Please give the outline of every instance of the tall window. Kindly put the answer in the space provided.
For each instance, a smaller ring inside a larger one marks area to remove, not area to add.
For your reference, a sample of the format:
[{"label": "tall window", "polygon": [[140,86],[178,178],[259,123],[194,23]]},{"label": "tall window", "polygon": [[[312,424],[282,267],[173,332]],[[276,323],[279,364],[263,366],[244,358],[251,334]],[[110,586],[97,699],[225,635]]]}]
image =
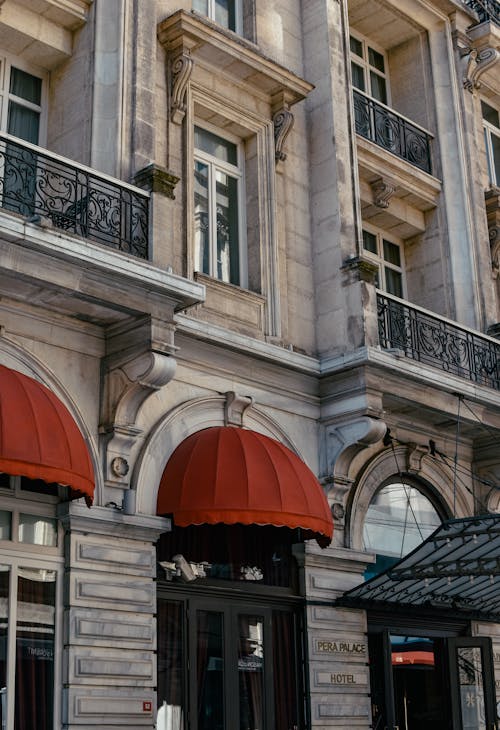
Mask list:
[{"label": "tall window", "polygon": [[387,239],[381,232],[372,232],[367,230],[363,230],[363,248],[366,255],[374,261],[378,266],[377,287],[389,293],[404,299],[406,294],[404,276],[404,267],[403,248],[401,244]]},{"label": "tall window", "polygon": [[195,127],[194,198],[194,225],[196,270],[226,282],[244,286],[242,249],[243,245],[243,211],[241,203],[243,196],[242,188],[243,182],[241,155],[237,144],[200,127]]},{"label": "tall window", "polygon": [[241,0],[193,0],[192,5],[192,9],[202,14],[224,27],[239,33],[241,32]]},{"label": "tall window", "polygon": [[500,112],[482,100],[481,104],[484,134],[490,184],[500,186]]},{"label": "tall window", "polygon": [[0,475],[0,550],[0,727],[4,730],[53,730],[56,721],[54,699],[56,656],[56,601],[58,581],[62,567],[57,522],[54,516],[56,497],[49,496],[46,485],[28,480]]},{"label": "tall window", "polygon": [[382,51],[376,49],[364,39],[351,34],[350,39],[351,62],[352,82],[354,87],[381,102],[385,104],[389,104],[389,88],[387,76],[387,63],[385,55]]}]

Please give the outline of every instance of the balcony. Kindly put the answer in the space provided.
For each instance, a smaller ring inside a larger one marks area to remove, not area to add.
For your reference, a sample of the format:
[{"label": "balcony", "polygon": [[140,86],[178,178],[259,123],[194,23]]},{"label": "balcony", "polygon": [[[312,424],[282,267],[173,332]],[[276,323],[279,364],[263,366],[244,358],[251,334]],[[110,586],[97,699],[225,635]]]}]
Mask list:
[{"label": "balcony", "polygon": [[432,174],[430,147],[431,135],[427,131],[398,114],[386,106],[356,89],[353,89],[354,114],[356,132],[373,143],[410,163],[426,173]]},{"label": "balcony", "polygon": [[98,173],[88,168],[5,134],[0,134],[0,207],[34,221],[47,219],[53,227],[143,259],[148,259],[149,196],[146,192],[128,184]]},{"label": "balcony", "polygon": [[377,293],[379,343],[384,350],[394,349],[399,351],[406,357],[495,390],[500,390],[500,342],[483,334],[463,328],[450,321],[419,308],[413,307],[402,301],[384,293]]},{"label": "balcony", "polygon": [[491,21],[500,26],[500,2],[497,0],[464,0],[465,4],[466,5],[478,14],[480,22]]}]

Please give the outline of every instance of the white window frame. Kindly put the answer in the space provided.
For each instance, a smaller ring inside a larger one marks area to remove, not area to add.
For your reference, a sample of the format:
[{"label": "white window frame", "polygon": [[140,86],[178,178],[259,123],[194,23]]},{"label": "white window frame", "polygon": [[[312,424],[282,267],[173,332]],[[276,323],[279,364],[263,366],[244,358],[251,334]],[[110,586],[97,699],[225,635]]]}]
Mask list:
[{"label": "white window frame", "polygon": [[[359,56],[350,49],[350,61],[363,69],[365,89],[364,91],[353,85],[353,87],[376,101],[387,106],[391,106],[391,93],[388,69],[388,59],[385,50],[372,42],[366,37],[361,35],[356,32],[350,31],[349,35],[362,44],[362,57]],[[383,78],[385,82],[387,99],[386,102],[379,101],[373,96],[372,91],[370,73],[371,71]],[[369,57],[368,48],[370,47],[384,58],[384,73],[369,63]]]},{"label": "white window frame", "polygon": [[[40,113],[39,136],[37,143],[38,146],[45,146],[47,141],[48,81],[48,76],[46,72],[35,66],[28,64],[21,59],[9,54],[2,54],[0,57],[0,131],[6,132],[8,123],[9,101],[11,100],[22,106]],[[37,105],[10,93],[10,80],[12,66],[41,79],[41,104]]]},{"label": "white window frame", "polygon": [[[403,241],[394,236],[388,234],[384,231],[363,223],[362,230],[367,232],[375,236],[377,244],[377,252],[376,254],[366,249],[363,242],[363,256],[371,260],[378,265],[379,279],[378,288],[385,293],[389,293],[386,287],[385,267],[393,270],[401,275],[402,289],[402,298],[406,300],[407,296],[406,278],[405,271],[404,245]],[[383,245],[384,240],[398,247],[400,254],[401,267],[393,264],[384,258]]]},{"label": "white window frame", "polygon": [[15,692],[17,608],[17,579],[20,568],[54,571],[56,575],[56,582],[54,616],[54,669],[53,708],[54,728],[61,726],[61,699],[60,690],[62,679],[62,637],[64,560],[63,553],[64,531],[58,522],[58,547],[48,547],[19,542],[17,530],[20,512],[56,519],[56,505],[59,500],[53,497],[20,491],[20,477],[11,477],[12,488],[0,488],[1,509],[11,513],[11,537],[7,540],[0,540],[0,565],[9,569],[9,584],[7,634],[7,690],[6,698],[7,722],[5,730],[14,730]]},{"label": "white window frame", "polygon": [[[496,107],[492,105],[489,101],[480,100],[485,104],[495,111],[496,111],[499,116],[499,126],[496,126],[485,119],[481,111],[485,145],[486,155],[487,160],[489,181],[491,185],[500,186],[500,179],[497,179],[495,164],[495,160],[492,143],[492,136],[496,137],[500,142],[500,110]],[[500,168],[500,160],[496,160],[497,164]]]},{"label": "white window frame", "polygon": [[[243,21],[242,0],[232,0],[234,8],[235,22],[235,28],[233,32],[241,35],[243,31]],[[216,0],[205,0],[207,4],[207,8],[206,17],[216,23]],[[227,26],[223,25],[222,27],[232,30]],[[198,9],[193,11],[202,14]]]},{"label": "white window frame", "polygon": [[[241,140],[230,134],[204,121],[194,120],[193,132],[195,127],[212,133],[231,143],[236,145],[237,155],[237,165],[230,164],[199,149],[194,147],[194,162],[200,162],[208,166],[209,224],[209,273],[194,269],[200,273],[204,273],[221,282],[235,285],[231,282],[217,277],[217,233],[216,229],[217,223],[216,200],[216,172],[220,171],[237,180],[237,193],[238,209],[237,213],[238,229],[239,271],[239,282],[236,286],[247,289],[248,283],[245,206],[246,202],[244,179],[245,179],[244,162],[244,157]],[[194,261],[199,259],[199,251],[194,251]]]}]

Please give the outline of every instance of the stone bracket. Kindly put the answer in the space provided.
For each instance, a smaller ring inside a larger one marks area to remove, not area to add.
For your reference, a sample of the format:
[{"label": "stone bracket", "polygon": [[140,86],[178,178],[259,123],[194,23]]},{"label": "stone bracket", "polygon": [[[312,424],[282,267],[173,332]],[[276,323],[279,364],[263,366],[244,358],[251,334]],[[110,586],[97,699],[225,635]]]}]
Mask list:
[{"label": "stone bracket", "polygon": [[379,272],[378,265],[365,258],[357,256],[353,254],[345,260],[341,268],[345,271],[353,273],[356,277],[358,281],[363,281],[367,283],[375,285],[377,276]]},{"label": "stone bracket", "polygon": [[481,84],[479,80],[482,74],[494,65],[500,58],[500,53],[496,48],[489,47],[479,50],[471,47],[467,57],[467,65],[463,81],[463,85],[465,89],[472,93],[476,89],[480,88]]},{"label": "stone bracket", "polygon": [[135,185],[152,193],[159,193],[175,201],[174,190],[180,178],[169,171],[165,168],[153,163],[138,171],[135,175],[133,181]]},{"label": "stone bracket", "polygon": [[252,406],[253,402],[253,398],[249,396],[242,396],[233,391],[228,391],[226,394],[226,401],[224,407],[224,425],[231,425],[239,427],[243,427],[243,418],[246,410]]},{"label": "stone bracket", "polygon": [[284,144],[294,124],[294,115],[286,108],[282,108],[273,115],[274,136],[275,146],[275,158],[277,162],[286,160],[287,155],[283,150]]},{"label": "stone bracket", "polygon": [[384,178],[380,177],[373,181],[370,185],[373,196],[373,203],[378,207],[385,209],[389,207],[389,201],[394,193],[396,188],[395,184]]},{"label": "stone bracket", "polygon": [[171,104],[170,111],[171,121],[176,124],[181,124],[184,118],[186,111],[186,94],[193,67],[193,60],[189,49],[184,48],[179,55],[172,58],[170,67],[171,73]]},{"label": "stone bracket", "polygon": [[176,361],[173,355],[176,349],[173,344],[174,328],[172,324],[148,316],[138,321],[131,321],[112,328],[107,341],[108,353],[102,364],[104,391],[100,430],[105,447],[105,486],[128,488],[131,474],[130,454],[143,432],[135,423],[140,409],[149,396],[157,392],[173,378],[176,370]]}]

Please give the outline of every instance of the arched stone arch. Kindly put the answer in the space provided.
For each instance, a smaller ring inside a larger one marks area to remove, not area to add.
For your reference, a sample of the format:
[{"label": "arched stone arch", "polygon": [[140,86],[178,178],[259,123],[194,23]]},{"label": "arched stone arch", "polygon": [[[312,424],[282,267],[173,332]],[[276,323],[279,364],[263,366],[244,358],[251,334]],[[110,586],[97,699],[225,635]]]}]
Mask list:
[{"label": "arched stone arch", "polygon": [[94,472],[95,483],[94,504],[101,504],[103,491],[102,474],[98,450],[92,434],[89,430],[81,412],[71,395],[54,374],[41,360],[4,336],[0,336],[0,363],[24,374],[43,384],[57,396],[66,407],[81,431],[88,449]]},{"label": "arched stone arch", "polygon": [[347,547],[363,551],[363,529],[365,518],[369,505],[378,489],[391,478],[397,480],[400,473],[410,476],[431,493],[433,497],[441,506],[446,516],[452,516],[455,500],[455,517],[465,516],[471,512],[471,505],[463,490],[458,491],[454,501],[453,488],[453,475],[448,466],[439,463],[424,449],[410,445],[400,444],[382,451],[366,464],[351,491],[347,512],[345,538]]},{"label": "arched stone arch", "polygon": [[[131,483],[136,492],[136,509],[138,513],[155,515],[158,489],[163,472],[168,460],[175,449],[183,440],[193,433],[206,428],[226,424],[226,412],[227,394],[217,394],[188,401],[176,407],[167,413],[150,432],[137,459]],[[244,426],[278,440],[300,456],[299,450],[276,421],[250,403],[244,412]]]}]

